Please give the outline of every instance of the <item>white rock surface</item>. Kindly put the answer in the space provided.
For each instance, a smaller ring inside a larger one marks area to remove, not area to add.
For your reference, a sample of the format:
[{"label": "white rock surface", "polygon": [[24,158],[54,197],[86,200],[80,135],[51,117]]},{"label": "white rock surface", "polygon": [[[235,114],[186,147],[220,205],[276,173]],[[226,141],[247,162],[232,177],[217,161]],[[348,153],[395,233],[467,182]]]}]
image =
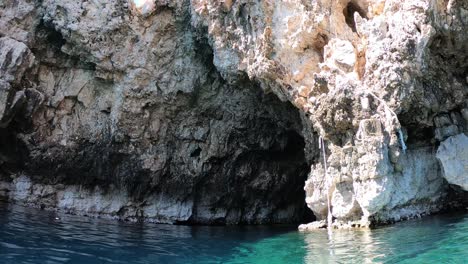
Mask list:
[{"label": "white rock surface", "polygon": [[463,190],[468,191],[468,136],[462,133],[458,135],[449,137],[441,143],[437,151],[437,158],[441,163],[443,170],[443,177],[451,184],[456,185],[462,188]]}]

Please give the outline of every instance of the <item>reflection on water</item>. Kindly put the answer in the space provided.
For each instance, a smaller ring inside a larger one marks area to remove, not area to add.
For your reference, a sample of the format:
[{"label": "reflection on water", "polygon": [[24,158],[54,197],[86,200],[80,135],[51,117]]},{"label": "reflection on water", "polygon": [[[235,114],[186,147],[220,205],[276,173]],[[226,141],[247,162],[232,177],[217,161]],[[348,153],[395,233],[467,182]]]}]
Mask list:
[{"label": "reflection on water", "polygon": [[381,248],[379,241],[374,241],[373,231],[366,229],[361,229],[359,230],[336,230],[329,234],[326,232],[319,231],[305,234],[303,239],[306,241],[307,253],[305,257],[305,263],[339,263],[344,261],[347,263],[380,263],[379,259],[385,258],[384,248]]},{"label": "reflection on water", "polygon": [[457,216],[439,216],[399,223],[394,225],[373,230],[364,229],[358,230],[336,230],[330,235],[322,231],[308,233],[304,235],[307,255],[303,258],[305,263],[435,263],[468,263],[468,216],[459,215]]},{"label": "reflection on water", "polygon": [[439,216],[401,223],[373,230],[358,230],[350,231],[336,230],[329,236],[326,231],[303,233],[296,232],[295,227],[195,227],[145,224],[133,224],[65,215],[59,215],[49,212],[15,206],[0,205],[0,263],[263,263],[267,264],[284,263],[465,263],[468,258],[468,215]]},{"label": "reflection on water", "polygon": [[129,223],[59,214],[28,208],[0,204],[0,263],[129,263],[222,263],[224,259],[228,258],[233,249],[243,243],[254,243],[263,239],[280,235],[292,231],[296,227],[196,227]]},{"label": "reflection on water", "polygon": [[251,243],[242,243],[225,263],[263,263],[267,264],[284,263],[394,263],[468,263],[468,215],[464,214],[450,215],[429,217],[422,219],[398,223],[394,225],[371,230],[366,229],[354,230],[334,230],[330,236],[325,229],[307,233],[292,232],[264,239]]}]

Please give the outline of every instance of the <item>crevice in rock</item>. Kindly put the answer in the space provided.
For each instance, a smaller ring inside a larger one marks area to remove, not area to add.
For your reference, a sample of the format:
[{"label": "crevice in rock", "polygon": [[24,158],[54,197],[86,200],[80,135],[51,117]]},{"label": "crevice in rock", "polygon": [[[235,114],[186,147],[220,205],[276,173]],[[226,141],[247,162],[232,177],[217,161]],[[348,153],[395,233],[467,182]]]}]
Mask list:
[{"label": "crevice in rock", "polygon": [[459,186],[451,184],[449,184],[449,189],[447,192],[448,195],[446,199],[449,202],[445,203],[446,206],[442,209],[441,213],[446,212],[460,211],[466,209],[468,205],[468,192],[464,190]]},{"label": "crevice in rock", "polygon": [[37,44],[30,48],[38,60],[41,64],[51,66],[49,67],[64,68],[75,68],[92,70],[96,70],[96,64],[92,62],[83,60],[78,56],[73,56],[63,53],[61,49],[67,42],[60,31],[56,30],[52,24],[43,20],[41,20],[36,29],[35,41]]},{"label": "crevice in rock", "polygon": [[196,157],[200,156],[200,154],[202,150],[201,148],[198,148],[194,150],[190,155],[192,157]]},{"label": "crevice in rock", "polygon": [[357,32],[355,18],[354,20],[354,15],[356,12],[363,18],[367,18],[367,13],[358,3],[354,1],[350,1],[346,6],[343,11],[343,14],[345,18],[346,24],[351,28],[353,32]]},{"label": "crevice in rock", "polygon": [[50,43],[55,49],[60,50],[62,46],[66,44],[66,40],[63,37],[61,33],[53,29],[53,25],[47,24],[49,23],[41,22],[44,23],[38,27],[42,28],[46,30],[46,39],[47,43]]},{"label": "crevice in rock", "polygon": [[320,55],[320,59],[319,62],[322,63],[324,62],[324,47],[328,44],[329,40],[329,38],[326,34],[322,33],[321,33],[317,35],[313,43],[313,47],[316,52]]},{"label": "crevice in rock", "polygon": [[[0,175],[8,175],[20,169],[24,165],[24,160],[22,156],[23,149],[20,141],[16,137],[15,130],[11,126],[6,128],[0,128]],[[10,180],[7,176],[5,179],[9,181]]]},{"label": "crevice in rock", "polygon": [[414,147],[430,146],[435,144],[434,139],[434,128],[432,127],[427,126],[427,127],[419,125],[412,124],[408,124],[408,125],[403,124],[403,125],[406,129],[407,133],[407,140],[406,142],[409,146]]}]

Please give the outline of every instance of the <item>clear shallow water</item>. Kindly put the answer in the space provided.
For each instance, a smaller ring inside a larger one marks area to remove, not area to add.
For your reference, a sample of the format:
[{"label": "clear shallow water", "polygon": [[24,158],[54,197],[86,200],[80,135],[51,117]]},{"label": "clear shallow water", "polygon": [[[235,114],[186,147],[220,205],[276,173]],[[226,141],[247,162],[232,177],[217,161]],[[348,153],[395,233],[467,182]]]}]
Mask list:
[{"label": "clear shallow water", "polygon": [[267,264],[282,263],[468,263],[468,214],[430,217],[420,220],[410,221],[370,231],[363,230],[353,231],[335,231],[330,238],[325,230],[309,233],[298,233],[294,227],[198,227],[126,223],[51,213],[34,209],[0,204],[0,263],[238,263],[263,263]]}]

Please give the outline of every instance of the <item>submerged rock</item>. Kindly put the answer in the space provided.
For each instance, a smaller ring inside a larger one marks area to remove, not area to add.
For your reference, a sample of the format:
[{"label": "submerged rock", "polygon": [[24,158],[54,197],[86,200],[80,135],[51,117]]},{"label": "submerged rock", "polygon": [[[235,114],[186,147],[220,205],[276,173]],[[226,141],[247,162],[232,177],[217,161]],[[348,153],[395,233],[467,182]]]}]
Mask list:
[{"label": "submerged rock", "polygon": [[[75,213],[160,222],[225,224],[298,222],[302,219],[306,203],[319,221],[328,215],[327,200],[331,203],[330,212],[337,223],[384,223],[439,211],[451,205],[453,184],[466,189],[466,154],[458,141],[468,130],[468,45],[467,27],[468,7],[464,1],[394,0],[311,1],[137,1],[5,0],[0,5],[0,127],[0,195],[12,201],[48,208],[56,208]],[[319,149],[319,137],[325,142],[324,150]]]}]

